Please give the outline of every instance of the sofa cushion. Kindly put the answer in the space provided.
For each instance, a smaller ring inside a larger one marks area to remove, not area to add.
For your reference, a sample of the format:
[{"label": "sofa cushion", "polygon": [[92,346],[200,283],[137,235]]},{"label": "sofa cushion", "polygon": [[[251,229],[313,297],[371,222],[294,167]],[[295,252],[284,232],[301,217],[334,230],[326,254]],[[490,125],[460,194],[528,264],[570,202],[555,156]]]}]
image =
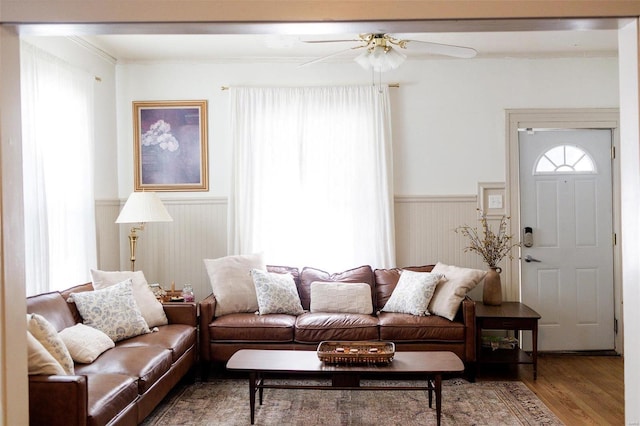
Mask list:
[{"label": "sofa cushion", "polygon": [[94,327],[104,332],[115,342],[134,336],[150,332],[148,326],[141,313],[133,296],[132,283],[130,278],[121,283],[99,290],[89,292],[71,293],[71,297],[75,303],[78,310],[83,319],[84,324]]},{"label": "sofa cushion", "polygon": [[28,375],[65,375],[67,374],[60,364],[46,348],[27,330],[28,368]]},{"label": "sofa cushion", "polygon": [[402,342],[440,342],[464,342],[465,338],[465,328],[463,323],[450,321],[437,315],[425,316],[417,316],[409,314],[381,312],[378,317],[379,325],[380,339],[385,341]]},{"label": "sofa cushion", "polygon": [[117,374],[92,374],[87,376],[87,425],[95,426],[108,424],[111,420],[120,415],[130,406],[135,402],[138,397],[138,389],[136,379],[127,375]]},{"label": "sofa cushion", "polygon": [[287,342],[292,342],[294,337],[294,326],[296,322],[296,317],[291,315],[281,314],[260,315],[245,313],[235,313],[216,318],[213,322],[209,324],[209,335],[211,340],[223,342],[276,342],[280,343]]},{"label": "sofa cushion", "polygon": [[92,363],[100,354],[116,345],[111,338],[103,332],[95,328],[82,324],[77,324],[63,330],[59,333],[60,337],[69,351],[74,361],[80,363]]},{"label": "sofa cushion", "polygon": [[312,282],[311,287],[310,312],[372,314],[373,310],[371,292],[371,286],[366,283],[319,282]]},{"label": "sofa cushion", "polygon": [[76,366],[76,374],[83,375],[88,375],[100,373],[119,374],[128,375],[137,378],[138,393],[143,394],[152,386],[168,371],[172,364],[172,355],[170,350],[157,346],[118,346],[105,352],[100,356],[91,364],[81,364]]},{"label": "sofa cushion", "polygon": [[416,272],[408,270],[404,270],[401,274],[400,278],[391,296],[381,311],[389,312],[404,313],[420,316],[424,316],[429,315],[428,309],[429,303],[434,293],[437,284],[443,276],[440,274],[435,274],[427,272]]},{"label": "sofa cushion", "polygon": [[371,315],[361,314],[327,313],[317,313],[307,312],[297,317],[295,331],[295,342],[300,343],[311,343],[316,344],[326,340],[348,340],[352,341],[365,340],[379,340],[378,322],[377,318]]},{"label": "sofa cushion", "polygon": [[435,265],[427,265],[423,266],[413,266],[401,268],[381,269],[374,270],[376,295],[375,294],[376,308],[377,311],[383,308],[392,294],[400,278],[401,272],[404,270],[409,270],[417,272],[431,272],[431,271]]},{"label": "sofa cushion", "polygon": [[338,282],[361,283],[369,284],[371,288],[372,298],[372,303],[375,307],[374,292],[374,277],[373,272],[370,266],[367,265],[336,273],[332,273],[309,267],[304,267],[300,275],[300,285],[299,292],[303,309],[310,310],[311,288],[311,284],[318,281],[323,282]]},{"label": "sofa cushion", "polygon": [[124,340],[117,343],[117,347],[150,346],[157,346],[171,351],[172,355],[172,363],[176,361],[185,354],[188,349],[195,346],[196,342],[196,330],[193,326],[181,324],[169,324],[167,325],[158,327],[158,331],[152,333],[141,335]]},{"label": "sofa cushion", "polygon": [[220,258],[203,260],[207,271],[214,296],[216,300],[215,316],[220,316],[231,313],[246,312],[256,312],[259,308],[254,284],[250,273],[251,269],[267,270],[262,254],[257,254],[228,256]]},{"label": "sofa cushion", "polygon": [[71,304],[67,303],[66,298],[59,292],[52,292],[27,297],[27,313],[36,313],[44,317],[58,331],[76,324],[81,319],[75,317],[71,308]]},{"label": "sofa cushion", "polygon": [[47,319],[38,314],[27,314],[27,330],[53,357],[60,365],[66,374],[70,375],[74,374],[74,365],[73,360],[66,346],[53,325],[49,323]]},{"label": "sofa cushion", "polygon": [[91,273],[94,289],[97,290],[109,287],[119,283],[127,279],[131,279],[132,283],[133,296],[137,303],[143,317],[149,327],[153,327],[161,325],[166,325],[168,321],[161,304],[154,295],[144,275],[143,271],[101,271],[92,269]]},{"label": "sofa cushion", "polygon": [[269,272],[261,270],[252,269],[251,274],[255,287],[259,310],[259,315],[264,315],[274,313],[298,315],[303,312],[297,288],[292,275]]},{"label": "sofa cushion", "polygon": [[460,304],[469,291],[476,287],[486,274],[486,271],[479,270],[448,265],[438,262],[431,272],[444,275],[444,279],[440,281],[431,300],[429,307],[430,312],[448,319],[452,321],[460,307]]}]

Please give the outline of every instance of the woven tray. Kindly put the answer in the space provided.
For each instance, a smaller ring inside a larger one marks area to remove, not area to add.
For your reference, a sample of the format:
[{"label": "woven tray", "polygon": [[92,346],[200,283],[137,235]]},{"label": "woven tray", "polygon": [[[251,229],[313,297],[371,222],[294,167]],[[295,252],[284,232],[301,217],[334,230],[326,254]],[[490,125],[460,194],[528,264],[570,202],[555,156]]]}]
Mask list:
[{"label": "woven tray", "polygon": [[391,342],[349,341],[323,341],[318,345],[317,354],[320,360],[326,363],[333,364],[389,364],[393,359],[395,352],[395,345]]}]

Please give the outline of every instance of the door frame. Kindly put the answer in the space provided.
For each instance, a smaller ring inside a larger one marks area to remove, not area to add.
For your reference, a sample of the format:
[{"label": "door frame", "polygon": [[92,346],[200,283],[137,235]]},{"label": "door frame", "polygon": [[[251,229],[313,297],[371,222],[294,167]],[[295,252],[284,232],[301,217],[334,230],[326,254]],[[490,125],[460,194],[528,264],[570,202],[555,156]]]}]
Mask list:
[{"label": "door frame", "polygon": [[[614,298],[614,315],[617,325],[614,344],[617,353],[623,354],[622,279],[620,219],[620,194],[619,149],[620,128],[619,109],[615,108],[604,108],[600,109],[506,109],[506,177],[507,215],[511,217],[509,223],[510,233],[521,240],[520,208],[519,151],[518,128],[574,129],[612,129],[612,146],[616,154],[612,162],[612,197],[613,231],[617,237],[617,241],[613,248]],[[521,300],[521,266],[519,251],[510,261],[506,290],[507,300]]]}]

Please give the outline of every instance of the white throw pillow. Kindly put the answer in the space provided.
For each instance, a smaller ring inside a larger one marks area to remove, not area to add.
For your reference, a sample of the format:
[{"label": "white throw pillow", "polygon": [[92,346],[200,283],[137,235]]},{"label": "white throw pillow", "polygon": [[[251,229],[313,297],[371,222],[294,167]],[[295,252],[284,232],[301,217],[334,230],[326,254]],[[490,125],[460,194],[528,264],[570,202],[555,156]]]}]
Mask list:
[{"label": "white throw pillow", "polygon": [[480,281],[485,277],[486,271],[447,265],[438,262],[431,272],[444,275],[444,279],[440,281],[431,300],[429,307],[430,312],[448,319],[453,320],[459,308],[460,304],[468,292],[477,286]]},{"label": "white throw pillow", "polygon": [[28,375],[65,375],[67,374],[60,364],[51,354],[31,333],[27,331],[28,366]]},{"label": "white throw pillow", "polygon": [[103,289],[119,283],[130,278],[133,286],[133,295],[143,316],[149,327],[154,327],[168,324],[168,320],[161,303],[157,299],[153,293],[142,271],[109,271],[91,270],[93,286],[95,290]]},{"label": "white throw pillow", "polygon": [[325,282],[316,281],[311,283],[310,290],[310,312],[339,313],[372,314],[373,310],[370,284],[364,283]]},{"label": "white throw pillow", "polygon": [[388,312],[405,313],[420,316],[425,316],[429,315],[428,307],[438,283],[443,277],[443,275],[434,273],[424,272],[416,272],[408,270],[402,270],[399,280],[389,299],[381,311]]},{"label": "white throw pillow", "polygon": [[70,298],[74,301],[79,312],[83,319],[84,324],[98,329],[104,332],[115,342],[131,337],[151,332],[140,311],[133,295],[131,279],[127,279],[121,283],[99,290],[71,293]]},{"label": "white throw pillow", "polygon": [[231,313],[246,312],[255,312],[259,310],[255,286],[250,272],[252,269],[267,270],[262,253],[247,255],[236,255],[213,259],[203,259],[210,281],[213,294],[216,300],[215,316],[220,316]]},{"label": "white throw pillow", "polygon": [[52,356],[59,364],[63,369],[66,374],[74,375],[74,366],[72,358],[64,343],[53,325],[44,317],[38,314],[27,314],[27,330]]},{"label": "white throw pillow", "polygon": [[82,324],[78,324],[64,329],[58,334],[69,351],[74,361],[87,364],[92,362],[105,351],[114,347],[115,343],[107,334],[95,328]]},{"label": "white throw pillow", "polygon": [[252,269],[251,274],[255,287],[260,315],[275,313],[298,315],[302,314],[303,310],[298,292],[292,274],[287,274],[272,273],[265,271]]}]

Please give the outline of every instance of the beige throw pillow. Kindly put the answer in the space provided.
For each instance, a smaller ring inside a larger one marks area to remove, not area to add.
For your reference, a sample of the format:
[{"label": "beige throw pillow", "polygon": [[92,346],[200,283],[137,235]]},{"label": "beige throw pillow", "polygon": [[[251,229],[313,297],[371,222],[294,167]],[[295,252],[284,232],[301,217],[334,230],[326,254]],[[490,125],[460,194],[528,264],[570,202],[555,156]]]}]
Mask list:
[{"label": "beige throw pillow", "polygon": [[82,324],[78,324],[64,329],[58,334],[69,351],[74,361],[87,364],[92,362],[105,351],[115,346],[114,341],[105,333],[95,328]]},{"label": "beige throw pillow", "polygon": [[51,355],[59,364],[66,374],[70,375],[74,374],[74,364],[71,356],[65,345],[54,326],[50,323],[42,316],[38,314],[27,314],[27,330]]},{"label": "beige throw pillow", "polygon": [[28,375],[65,375],[67,374],[60,364],[31,333],[27,331],[28,366]]},{"label": "beige throw pillow", "polygon": [[213,294],[216,300],[215,316],[220,316],[231,313],[246,312],[255,312],[259,310],[255,286],[250,272],[252,269],[267,270],[262,253],[246,255],[235,255],[214,259],[203,259],[210,281]]},{"label": "beige throw pillow", "polygon": [[130,278],[132,282],[133,296],[135,299],[142,315],[150,328],[157,326],[168,324],[168,320],[161,303],[157,299],[153,293],[142,271],[103,271],[91,269],[91,273],[94,290],[98,290],[106,288],[122,282]]},{"label": "beige throw pillow", "polygon": [[370,284],[365,283],[322,282],[321,282],[312,282],[310,288],[310,312],[340,313],[373,314],[373,309]]},{"label": "beige throw pillow", "polygon": [[468,292],[477,286],[480,281],[485,277],[486,271],[447,265],[438,262],[431,272],[435,274],[442,274],[444,277],[437,286],[434,294],[429,305],[429,312],[441,316],[450,320],[453,320],[459,308],[460,304]]}]

